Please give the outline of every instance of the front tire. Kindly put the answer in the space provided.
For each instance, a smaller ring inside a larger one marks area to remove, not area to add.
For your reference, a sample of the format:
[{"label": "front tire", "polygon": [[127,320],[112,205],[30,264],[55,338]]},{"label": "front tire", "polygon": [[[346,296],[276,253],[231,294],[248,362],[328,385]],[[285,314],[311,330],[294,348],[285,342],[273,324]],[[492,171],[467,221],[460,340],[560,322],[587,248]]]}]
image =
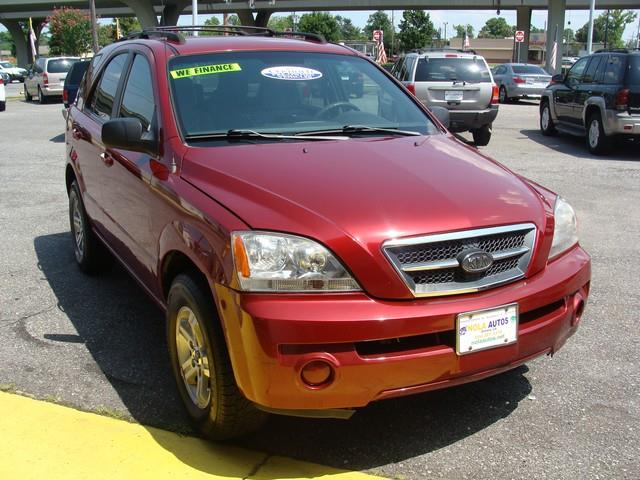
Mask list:
[{"label": "front tire", "polygon": [[554,136],[557,132],[551,114],[549,103],[548,101],[543,101],[540,111],[540,128],[543,135],[548,136]]},{"label": "front tire", "polygon": [[477,129],[472,130],[473,139],[476,146],[485,146],[489,143],[492,133],[492,125],[485,125]]},{"label": "front tire", "polygon": [[76,261],[81,271],[87,274],[94,274],[102,270],[106,264],[109,254],[92,231],[88,217],[86,213],[78,185],[75,180],[71,186],[69,193],[69,216],[71,233],[74,244],[74,250]]},{"label": "front tire", "polygon": [[610,150],[611,144],[610,137],[607,137],[604,131],[600,113],[594,113],[589,116],[587,127],[587,133],[586,140],[587,146],[592,154],[601,155],[606,153]]},{"label": "front tire", "polygon": [[195,276],[180,274],[173,282],[168,296],[167,307],[167,339],[172,369],[182,401],[193,423],[202,434],[213,440],[222,440],[237,437],[255,430],[261,426],[266,417],[265,413],[259,410],[241,394],[236,384],[224,337],[210,292],[204,282],[198,282]]}]

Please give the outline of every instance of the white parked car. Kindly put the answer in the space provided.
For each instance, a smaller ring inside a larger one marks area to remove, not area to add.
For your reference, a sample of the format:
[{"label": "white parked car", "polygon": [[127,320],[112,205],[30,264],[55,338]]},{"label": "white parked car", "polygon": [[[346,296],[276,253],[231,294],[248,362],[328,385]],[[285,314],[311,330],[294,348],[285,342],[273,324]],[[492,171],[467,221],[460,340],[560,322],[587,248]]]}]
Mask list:
[{"label": "white parked car", "polygon": [[27,70],[16,66],[7,61],[0,61],[0,72],[4,72],[10,76],[10,81],[18,80],[22,83],[27,75]]},{"label": "white parked car", "polygon": [[3,77],[4,76],[0,76],[0,112],[5,110],[6,108],[6,98],[5,87]]}]

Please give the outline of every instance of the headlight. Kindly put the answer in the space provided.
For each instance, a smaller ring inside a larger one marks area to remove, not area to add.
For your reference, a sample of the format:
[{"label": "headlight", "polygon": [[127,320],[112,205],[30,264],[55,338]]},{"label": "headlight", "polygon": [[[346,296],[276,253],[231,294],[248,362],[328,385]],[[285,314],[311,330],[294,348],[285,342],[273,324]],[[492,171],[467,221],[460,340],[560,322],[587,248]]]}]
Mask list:
[{"label": "headlight", "polygon": [[576,244],[578,242],[577,225],[577,221],[575,213],[571,205],[558,195],[555,203],[554,210],[555,225],[552,244],[549,256],[549,259],[552,259]]},{"label": "headlight", "polygon": [[280,292],[312,292],[323,291],[340,292],[361,290],[357,283],[335,257],[323,246],[306,238],[285,234],[255,231],[232,232],[232,247],[235,266],[241,289],[247,291]]}]

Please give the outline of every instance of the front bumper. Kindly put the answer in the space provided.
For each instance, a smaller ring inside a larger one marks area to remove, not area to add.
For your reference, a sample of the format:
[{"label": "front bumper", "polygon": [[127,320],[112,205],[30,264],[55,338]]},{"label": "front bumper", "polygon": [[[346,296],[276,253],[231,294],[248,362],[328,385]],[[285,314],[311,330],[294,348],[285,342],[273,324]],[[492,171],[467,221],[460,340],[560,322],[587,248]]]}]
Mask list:
[{"label": "front bumper", "polygon": [[[512,368],[539,355],[556,352],[576,330],[588,295],[590,276],[590,258],[579,246],[553,262],[542,272],[530,278],[488,291],[467,295],[405,301],[386,301],[370,298],[365,293],[322,295],[243,294],[217,284],[215,288],[218,308],[222,318],[236,381],[245,396],[258,405],[275,410],[315,410],[360,407],[376,400],[442,388],[483,378]],[[461,356],[455,353],[455,320],[458,313],[488,308],[518,302],[520,314],[517,343]],[[306,386],[301,379],[301,368],[314,359],[323,359],[334,366],[333,382],[320,388]]]},{"label": "front bumper", "polygon": [[610,109],[606,109],[606,120],[604,123],[603,127],[607,135],[623,134],[634,135],[640,135],[640,115],[632,115],[627,112],[620,112]]},{"label": "front bumper", "polygon": [[462,132],[480,128],[486,125],[490,125],[495,119],[498,113],[498,105],[493,105],[489,108],[481,110],[449,110],[450,118],[450,125],[449,130],[453,132]]}]

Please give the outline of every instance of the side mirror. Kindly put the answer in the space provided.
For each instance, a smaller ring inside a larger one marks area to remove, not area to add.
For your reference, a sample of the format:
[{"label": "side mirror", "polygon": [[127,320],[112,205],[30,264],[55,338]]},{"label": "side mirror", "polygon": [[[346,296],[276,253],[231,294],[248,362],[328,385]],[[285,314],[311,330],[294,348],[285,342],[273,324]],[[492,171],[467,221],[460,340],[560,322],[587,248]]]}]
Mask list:
[{"label": "side mirror", "polygon": [[443,107],[438,106],[429,107],[431,112],[448,130],[450,126],[450,115],[449,110]]},{"label": "side mirror", "polygon": [[552,76],[551,80],[551,84],[555,84],[564,83],[565,77],[565,75],[561,73],[560,73]]},{"label": "side mirror", "polygon": [[101,136],[103,144],[107,147],[147,153],[154,156],[157,152],[157,142],[154,140],[143,139],[143,128],[139,119],[135,118],[116,118],[103,123]]}]

